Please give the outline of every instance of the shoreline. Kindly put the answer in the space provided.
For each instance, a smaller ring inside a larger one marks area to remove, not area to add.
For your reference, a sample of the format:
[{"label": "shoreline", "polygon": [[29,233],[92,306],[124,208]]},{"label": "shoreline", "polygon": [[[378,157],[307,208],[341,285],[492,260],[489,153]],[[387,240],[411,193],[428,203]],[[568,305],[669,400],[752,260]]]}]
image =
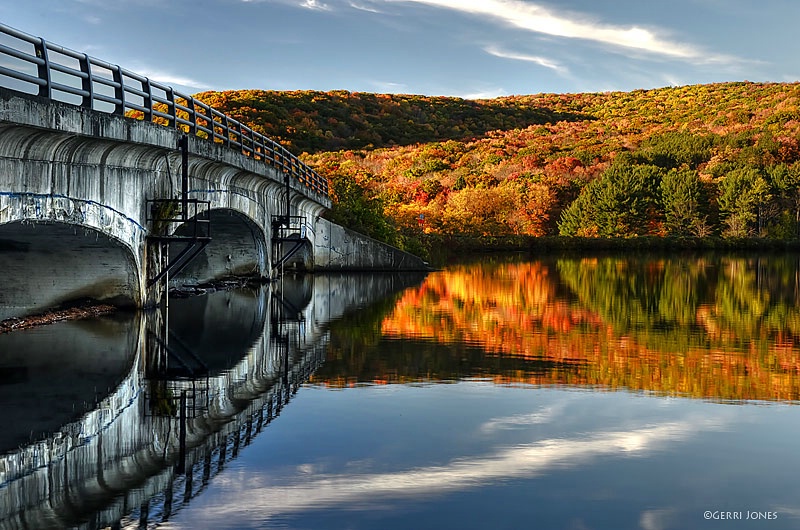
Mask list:
[{"label": "shoreline", "polygon": [[[447,263],[454,254],[480,254],[515,252],[548,252],[567,253],[584,251],[603,252],[629,251],[633,252],[666,251],[718,251],[729,252],[748,251],[777,252],[800,252],[800,240],[775,240],[755,238],[739,239],[705,238],[689,238],[683,239],[656,237],[620,238],[537,237],[527,236],[446,236],[429,234],[426,239],[438,247],[437,257],[432,259],[432,269],[436,269]],[[94,300],[80,300],[62,307],[58,307],[23,317],[13,317],[0,321],[0,334],[43,326],[59,322],[103,316],[126,309],[121,307]],[[217,291],[234,289],[264,282],[254,282],[252,278],[227,279],[170,289],[170,297],[185,298],[203,295]]]},{"label": "shoreline", "polygon": [[[79,320],[107,315],[122,311],[130,310],[131,308],[118,306],[91,299],[73,301],[63,306],[47,309],[38,313],[21,317],[12,317],[0,321],[0,334],[40,327],[60,322]],[[251,279],[229,279],[170,289],[170,297],[177,298],[185,298],[207,294],[218,291],[222,291],[245,287],[254,283]]]},{"label": "shoreline", "polygon": [[122,308],[105,303],[88,301],[90,302],[83,302],[78,305],[62,308],[58,308],[23,317],[13,317],[0,321],[0,334],[2,334],[49,325],[54,323],[72,320],[78,320],[110,314],[118,311]]},{"label": "shoreline", "polygon": [[629,238],[595,238],[548,236],[537,237],[513,235],[483,236],[426,234],[424,241],[430,253],[434,248],[440,253],[469,252],[479,253],[503,251],[522,252],[548,251],[552,252],[575,251],[670,251],[674,250],[743,251],[753,250],[770,251],[800,251],[800,239],[784,240],[753,238],[730,239],[726,238],[671,238],[654,236]]}]

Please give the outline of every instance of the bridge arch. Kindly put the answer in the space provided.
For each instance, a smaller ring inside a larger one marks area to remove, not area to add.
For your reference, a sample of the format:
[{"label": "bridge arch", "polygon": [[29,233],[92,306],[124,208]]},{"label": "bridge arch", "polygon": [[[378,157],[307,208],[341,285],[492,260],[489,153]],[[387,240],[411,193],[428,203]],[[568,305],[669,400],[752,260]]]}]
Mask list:
[{"label": "bridge arch", "polygon": [[[211,241],[173,280],[172,284],[185,284],[191,282],[201,283],[233,276],[263,278],[269,276],[269,266],[265,233],[255,220],[233,208],[213,208],[196,216],[201,220],[210,222],[211,230]],[[180,236],[191,236],[194,229],[191,221],[178,226],[173,235]],[[184,247],[179,244],[170,246],[170,260],[175,259]]]},{"label": "bridge arch", "polygon": [[3,273],[3,287],[0,291],[0,319],[33,314],[67,303],[83,299],[91,299],[123,307],[133,307],[142,305],[144,290],[138,254],[129,244],[143,239],[143,233],[136,223],[114,211],[90,202],[77,201],[64,197],[19,195],[0,197],[0,269]]}]

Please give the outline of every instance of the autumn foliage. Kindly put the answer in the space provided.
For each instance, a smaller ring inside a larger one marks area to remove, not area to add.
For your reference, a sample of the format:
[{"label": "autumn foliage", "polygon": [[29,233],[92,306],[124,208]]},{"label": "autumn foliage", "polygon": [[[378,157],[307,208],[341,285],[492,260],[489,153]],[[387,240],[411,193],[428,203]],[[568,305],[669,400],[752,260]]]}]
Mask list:
[{"label": "autumn foliage", "polygon": [[201,94],[197,97],[272,136],[296,152],[330,180],[335,205],[330,215],[338,221],[405,248],[424,247],[425,234],[472,236],[502,235],[629,238],[638,236],[797,239],[800,228],[800,84],[744,82],[609,93],[544,94],[473,101],[446,98],[330,92],[269,92],[247,91]]}]

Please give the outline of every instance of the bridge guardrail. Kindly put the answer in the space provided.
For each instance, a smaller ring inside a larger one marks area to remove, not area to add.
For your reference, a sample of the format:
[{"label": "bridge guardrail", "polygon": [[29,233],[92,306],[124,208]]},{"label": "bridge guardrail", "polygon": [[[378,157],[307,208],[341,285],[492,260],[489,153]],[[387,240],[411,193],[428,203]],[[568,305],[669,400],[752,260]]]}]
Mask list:
[{"label": "bridge guardrail", "polygon": [[129,116],[180,129],[187,133],[227,146],[288,174],[315,192],[328,196],[328,182],[324,178],[275,141],[189,95],[182,94],[171,87],[93,57],[53,44],[0,23],[0,86],[10,89],[121,116]]}]

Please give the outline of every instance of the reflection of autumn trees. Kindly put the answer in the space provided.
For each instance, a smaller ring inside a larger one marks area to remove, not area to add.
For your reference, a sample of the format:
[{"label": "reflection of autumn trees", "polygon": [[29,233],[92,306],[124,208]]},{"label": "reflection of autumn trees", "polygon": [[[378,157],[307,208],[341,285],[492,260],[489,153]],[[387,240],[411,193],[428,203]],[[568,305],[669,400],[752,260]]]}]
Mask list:
[{"label": "reflection of autumn trees", "polygon": [[[729,400],[800,400],[800,320],[797,257],[773,256],[757,258],[707,256],[678,258],[629,258],[609,257],[463,266],[430,275],[421,287],[406,291],[380,324],[373,323],[373,334],[383,333],[376,346],[384,357],[371,376],[361,369],[362,379],[390,381],[484,375],[499,382],[600,387]],[[427,372],[414,372],[413,366],[428,366]],[[365,360],[352,360],[363,369]],[[399,359],[391,360],[395,349]]]},{"label": "reflection of autumn trees", "polygon": [[[794,256],[771,256],[754,259],[718,256],[692,259],[628,259],[608,258],[596,260],[562,261],[558,267],[562,278],[578,296],[580,301],[613,327],[615,336],[627,339],[642,359],[650,357],[658,365],[663,379],[639,388],[729,399],[797,399],[800,385],[797,380],[800,358],[797,346],[800,314],[796,304],[798,295],[798,258]],[[670,389],[669,382],[678,384]]]}]

